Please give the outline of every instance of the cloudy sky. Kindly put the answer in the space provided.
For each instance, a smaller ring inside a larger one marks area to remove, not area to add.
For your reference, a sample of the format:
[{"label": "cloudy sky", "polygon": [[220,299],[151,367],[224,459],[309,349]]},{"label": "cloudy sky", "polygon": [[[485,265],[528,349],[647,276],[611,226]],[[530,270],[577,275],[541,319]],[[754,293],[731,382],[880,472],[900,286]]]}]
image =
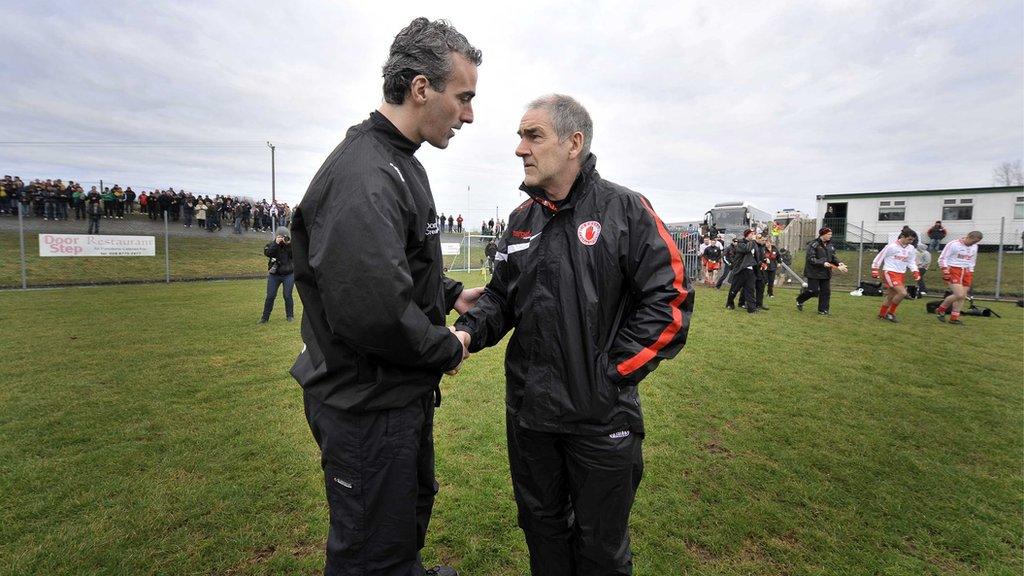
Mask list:
[{"label": "cloudy sky", "polygon": [[471,222],[507,212],[521,200],[515,131],[525,103],[539,94],[563,91],[587,105],[595,122],[594,150],[602,176],[646,194],[666,221],[696,219],[715,202],[745,200],[768,211],[791,207],[812,211],[815,194],[991,185],[994,166],[1024,156],[1024,2],[957,1],[563,2],[554,7],[534,3],[352,2],[0,2],[4,32],[0,38],[0,172],[31,178],[65,178],[87,183],[116,182],[139,189],[171,186],[199,192],[270,196],[270,156],[266,140],[277,145],[277,196],[295,204],[318,167],[348,128],[380,104],[380,69],[394,34],[416,16],[448,19],[483,52],[473,124],[465,126],[445,152],[424,146],[418,155],[430,174],[438,211],[461,213]]}]

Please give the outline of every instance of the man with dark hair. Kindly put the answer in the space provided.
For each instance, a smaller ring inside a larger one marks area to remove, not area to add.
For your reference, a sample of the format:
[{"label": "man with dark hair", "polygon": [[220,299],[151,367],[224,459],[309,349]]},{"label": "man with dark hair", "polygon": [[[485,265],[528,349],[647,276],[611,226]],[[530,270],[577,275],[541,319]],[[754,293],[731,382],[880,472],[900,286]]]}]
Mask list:
[{"label": "man with dark hair", "polygon": [[535,576],[596,576],[633,573],[628,520],[643,469],[641,446],[644,429],[637,384],[663,360],[674,357],[685,344],[694,299],[680,253],[666,228],[644,196],[601,178],[590,150],[593,128],[588,112],[569,96],[549,95],[531,102],[519,126],[520,143],[515,152],[523,161],[525,176],[521,189],[530,197],[509,216],[509,231],[498,241],[495,272],[477,306],[457,320],[455,328],[469,333],[471,352],[496,344],[515,327],[506,351],[506,425],[509,459],[518,516],[530,553],[531,572]]},{"label": "man with dark hair", "polygon": [[722,257],[723,267],[714,287],[719,290],[724,282],[731,282],[731,278],[736,255],[736,246],[739,241],[737,237],[733,237],[729,245],[724,248]]},{"label": "man with dark hair", "polygon": [[879,251],[872,263],[872,278],[881,278],[885,287],[885,296],[878,317],[894,323],[899,323],[895,316],[898,305],[907,295],[905,276],[908,267],[912,270],[916,281],[920,279],[916,261],[916,252],[912,244],[916,239],[916,235],[908,231],[902,231],[896,241],[892,242]]},{"label": "man with dark hair", "polygon": [[713,286],[716,279],[715,276],[720,266],[720,262],[722,257],[722,251],[716,241],[709,237],[705,237],[703,246],[701,249],[700,254],[704,275],[704,284],[707,286]]},{"label": "man with dark hair", "polygon": [[307,421],[321,452],[330,517],[325,575],[456,575],[452,568],[440,567],[425,571],[420,556],[438,486],[434,476],[433,419],[435,406],[440,406],[440,378],[444,372],[453,373],[468,354],[469,335],[444,327],[449,310],[467,311],[484,289],[463,289],[461,283],[445,278],[434,203],[426,172],[414,155],[423,142],[444,150],[457,130],[474,119],[472,105],[481,53],[447,22],[417,18],[396,36],[383,69],[385,102],[365,121],[349,129],[343,142],[329,155],[291,216],[295,282],[304,307],[301,331],[305,345],[290,371],[302,387]]},{"label": "man with dark hair", "polygon": [[735,246],[735,256],[733,277],[727,297],[726,308],[735,309],[734,301],[737,294],[742,290],[741,303],[747,309],[748,313],[755,313],[757,309],[757,303],[755,292],[759,271],[760,261],[757,256],[758,250],[754,237],[754,230],[748,229],[743,232],[743,238],[739,240]]},{"label": "man with dark hair", "polygon": [[830,281],[833,269],[846,272],[846,265],[838,260],[835,249],[831,242],[832,230],[826,226],[818,230],[818,238],[806,246],[805,274],[807,285],[797,298],[797,309],[802,312],[804,303],[811,298],[818,297],[818,315],[829,315],[830,296],[831,292]]},{"label": "man with dark hair", "polygon": [[927,230],[929,241],[928,249],[932,251],[936,251],[939,249],[941,242],[947,235],[947,231],[940,221],[936,221],[933,226]]}]

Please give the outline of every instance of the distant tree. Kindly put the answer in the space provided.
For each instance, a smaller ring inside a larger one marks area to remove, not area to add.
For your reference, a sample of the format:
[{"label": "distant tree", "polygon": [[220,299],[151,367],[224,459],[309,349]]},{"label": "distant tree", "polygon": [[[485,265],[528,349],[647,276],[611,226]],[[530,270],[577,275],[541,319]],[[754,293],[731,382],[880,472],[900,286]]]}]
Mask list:
[{"label": "distant tree", "polygon": [[995,184],[1003,186],[1011,186],[1024,185],[1024,174],[1022,174],[1021,161],[1018,160],[1014,162],[1004,162],[993,170],[993,180]]}]

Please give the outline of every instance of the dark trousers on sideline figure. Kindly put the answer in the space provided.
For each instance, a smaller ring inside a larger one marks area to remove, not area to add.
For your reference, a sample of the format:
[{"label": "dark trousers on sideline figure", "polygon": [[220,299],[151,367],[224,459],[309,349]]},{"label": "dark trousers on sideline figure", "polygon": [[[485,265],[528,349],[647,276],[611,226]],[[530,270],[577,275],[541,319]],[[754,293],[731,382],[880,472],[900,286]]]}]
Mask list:
[{"label": "dark trousers on sideline figure", "polygon": [[769,270],[764,271],[765,279],[765,286],[769,297],[774,297],[774,288],[776,272],[777,271],[769,269]]},{"label": "dark trousers on sideline figure", "polygon": [[294,317],[294,304],[292,295],[294,284],[294,274],[283,275],[273,274],[268,274],[266,297],[262,317],[263,320],[269,320],[273,308],[278,286],[283,285],[283,296],[285,304],[286,313],[286,317],[290,319]]},{"label": "dark trousers on sideline figure", "polygon": [[715,285],[716,289],[721,288],[722,284],[728,280],[728,277],[731,271],[731,267],[729,263],[724,263],[718,279]]},{"label": "dark trousers on sideline figure", "polygon": [[544,433],[524,429],[515,424],[515,415],[507,414],[506,421],[509,460],[519,524],[523,531],[529,551],[532,576],[595,576],[632,574],[632,556],[627,520],[643,473],[642,436],[634,433],[588,436]]},{"label": "dark trousers on sideline figure", "polygon": [[818,297],[818,312],[828,312],[831,292],[830,285],[830,279],[825,279],[807,278],[808,287],[803,290],[797,298],[797,302],[801,304],[814,297]]},{"label": "dark trousers on sideline figure", "polygon": [[326,405],[308,393],[304,393],[305,414],[312,433],[320,449],[330,520],[326,549],[325,576],[421,576],[425,573],[419,553],[423,547],[434,500],[438,487],[434,477],[434,451],[432,433],[434,408],[433,393],[429,393],[401,408],[359,412],[342,410]]},{"label": "dark trousers on sideline figure", "polygon": [[734,272],[734,273],[727,300],[727,305],[731,307],[734,306],[734,300],[737,293],[742,290],[742,296],[743,304],[749,312],[754,312],[757,306],[755,293],[756,279],[754,270],[750,268],[745,268]]}]

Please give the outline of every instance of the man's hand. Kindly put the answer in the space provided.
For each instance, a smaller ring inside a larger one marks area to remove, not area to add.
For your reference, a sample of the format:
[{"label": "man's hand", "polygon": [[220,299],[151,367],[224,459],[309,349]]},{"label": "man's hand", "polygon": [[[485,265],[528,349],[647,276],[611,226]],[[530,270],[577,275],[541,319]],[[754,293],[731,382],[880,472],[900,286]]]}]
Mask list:
[{"label": "man's hand", "polygon": [[920,281],[921,277],[921,276],[920,272],[915,270],[913,274],[914,276],[915,281]]},{"label": "man's hand", "polygon": [[478,287],[474,288],[467,288],[463,290],[457,299],[454,306],[455,310],[460,314],[464,314],[474,307],[475,304],[484,291],[486,287]]},{"label": "man's hand", "polygon": [[847,266],[843,263],[839,263],[836,267],[841,273],[846,273],[848,270]]},{"label": "man's hand", "polygon": [[471,338],[470,334],[464,331],[456,330],[455,326],[449,326],[448,329],[461,341],[463,348],[462,362],[453,369],[445,372],[447,375],[454,376],[459,372],[462,363],[471,356],[470,352],[468,350],[471,343]]},{"label": "man's hand", "polygon": [[879,279],[880,273],[879,269],[872,269],[871,272],[871,277],[875,279]]},{"label": "man's hand", "polygon": [[942,268],[941,269],[942,279],[947,282],[951,279],[951,275],[948,267],[944,267]]}]

